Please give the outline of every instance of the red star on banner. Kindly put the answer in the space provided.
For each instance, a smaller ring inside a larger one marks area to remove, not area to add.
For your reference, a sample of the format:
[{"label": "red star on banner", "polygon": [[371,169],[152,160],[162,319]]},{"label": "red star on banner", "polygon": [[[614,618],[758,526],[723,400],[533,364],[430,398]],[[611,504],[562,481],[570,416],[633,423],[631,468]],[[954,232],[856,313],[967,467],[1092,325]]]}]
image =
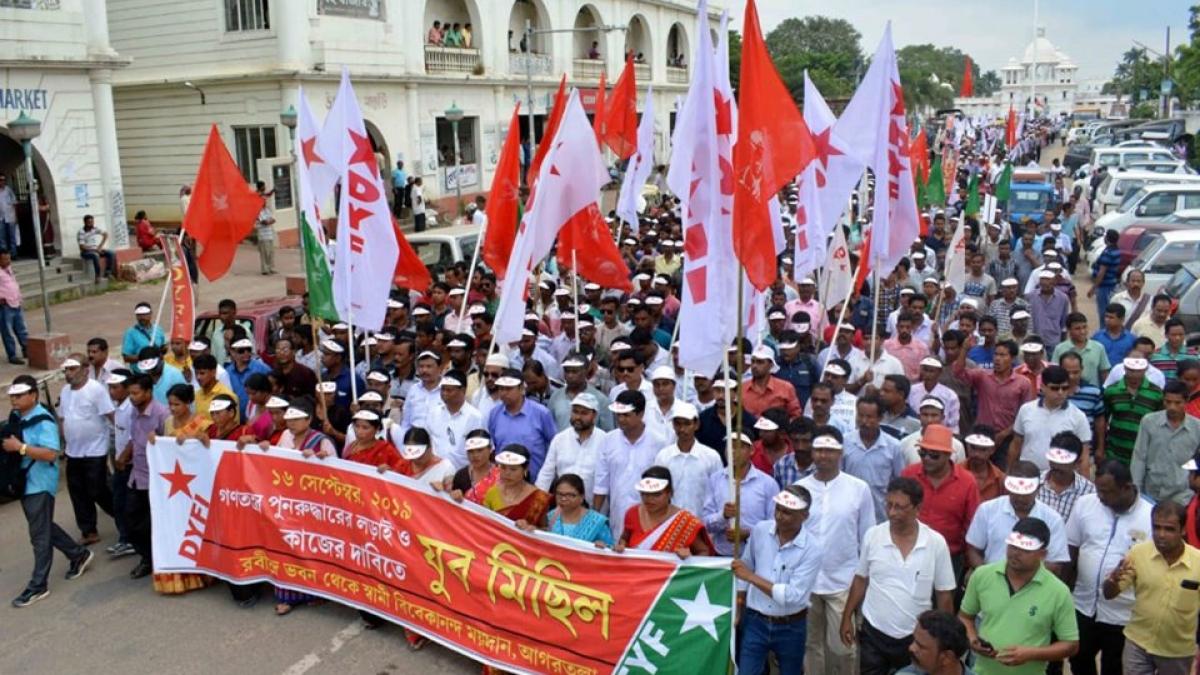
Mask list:
[{"label": "red star on banner", "polygon": [[716,113],[716,131],[718,135],[729,135],[733,133],[733,126],[731,104],[730,100],[724,98],[719,90],[714,90],[714,98]]},{"label": "red star on banner", "polygon": [[316,153],[315,148],[316,137],[315,135],[301,142],[302,152],[305,161],[305,165],[310,167],[316,163],[325,163],[323,159]]},{"label": "red star on banner", "polygon": [[816,154],[816,159],[819,161],[822,168],[827,168],[829,159],[832,156],[843,155],[844,153],[831,143],[831,137],[832,125],[819,133],[812,136],[814,143]]},{"label": "red star on banner", "polygon": [[353,130],[347,130],[354,145],[354,151],[349,160],[349,164],[363,163],[369,167],[374,178],[378,179],[380,176],[378,164],[375,159],[375,154],[368,137],[357,133]]},{"label": "red star on banner", "polygon": [[899,82],[893,81],[892,84],[892,92],[894,104],[890,114],[893,116],[898,116],[902,117],[905,115],[905,111],[902,87]]},{"label": "red star on banner", "polygon": [[178,460],[176,460],[174,470],[169,473],[160,473],[160,476],[167,480],[170,484],[170,489],[168,499],[181,492],[191,499],[191,495],[189,484],[197,476],[184,473]]}]

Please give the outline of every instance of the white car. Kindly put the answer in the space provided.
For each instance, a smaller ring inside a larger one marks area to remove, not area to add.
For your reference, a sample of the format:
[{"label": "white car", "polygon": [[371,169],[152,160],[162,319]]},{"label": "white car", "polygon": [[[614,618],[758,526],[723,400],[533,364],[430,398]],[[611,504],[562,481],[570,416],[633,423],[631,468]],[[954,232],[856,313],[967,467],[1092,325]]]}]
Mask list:
[{"label": "white car", "polygon": [[1185,262],[1200,260],[1200,230],[1175,230],[1164,232],[1154,237],[1130,264],[1130,268],[1140,269],[1146,277],[1144,292],[1153,296]]},{"label": "white car", "polygon": [[1094,210],[1101,215],[1117,208],[1127,195],[1146,185],[1155,184],[1200,184],[1200,176],[1181,173],[1163,173],[1148,171],[1128,170],[1117,168],[1108,172],[1104,179],[1096,188],[1092,197],[1095,202]]}]

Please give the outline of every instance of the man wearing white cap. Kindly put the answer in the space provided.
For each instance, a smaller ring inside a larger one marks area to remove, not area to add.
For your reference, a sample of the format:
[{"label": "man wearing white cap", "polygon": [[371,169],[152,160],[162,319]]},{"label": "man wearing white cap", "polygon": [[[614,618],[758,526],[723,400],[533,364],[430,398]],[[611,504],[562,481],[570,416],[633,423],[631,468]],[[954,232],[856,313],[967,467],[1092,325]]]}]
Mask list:
[{"label": "man wearing white cap", "polygon": [[594,507],[602,512],[607,504],[614,541],[620,541],[624,526],[624,514],[641,500],[635,486],[643,472],[652,465],[659,450],[666,444],[662,436],[649,429],[644,422],[646,398],[640,391],[624,391],[619,394],[609,408],[614,413],[618,429],[606,435],[601,443],[599,456],[597,460],[594,490],[595,502]]},{"label": "man wearing white cap", "polygon": [[431,406],[425,425],[430,434],[434,451],[440,456],[450,461],[456,470],[468,466],[465,443],[468,433],[476,429],[486,429],[485,422],[480,412],[473,406],[466,402],[466,377],[460,370],[448,370],[441,378],[439,385],[440,401]]},{"label": "man wearing white cap", "polygon": [[249,337],[243,336],[235,337],[230,345],[231,359],[226,370],[230,378],[230,387],[237,397],[241,417],[246,417],[246,410],[249,400],[245,385],[245,380],[255,373],[266,375],[270,373],[270,367],[255,355],[255,344]]},{"label": "man wearing white cap", "polygon": [[907,377],[911,380],[916,380],[919,375],[919,362],[930,354],[929,345],[924,341],[916,338],[914,334],[914,326],[919,323],[923,324],[926,320],[925,314],[910,310],[905,310],[900,312],[895,321],[892,336],[882,342],[886,352],[899,360]]},{"label": "man wearing white cap", "polygon": [[865,481],[871,488],[875,511],[875,522],[883,522],[886,518],[884,503],[888,483],[902,472],[906,465],[904,455],[897,440],[890,435],[882,432],[880,425],[883,408],[882,402],[877,395],[865,395],[856,401],[856,429],[844,437],[843,470]]},{"label": "man wearing white cap", "polygon": [[504,355],[499,353],[495,353],[487,356],[482,369],[482,385],[476,391],[475,396],[471,398],[470,403],[477,409],[486,420],[490,414],[492,408],[499,404],[499,391],[496,385],[496,381],[509,366],[508,358]]},{"label": "man wearing white cap", "polygon": [[1009,277],[1002,280],[1000,284],[1000,297],[994,298],[987,308],[986,314],[996,320],[997,334],[1000,339],[1004,339],[1011,334],[1011,321],[1013,312],[1019,309],[1028,310],[1028,302],[1018,294],[1018,279]]},{"label": "man wearing white cap", "polygon": [[1200,420],[1186,413],[1189,392],[1187,386],[1177,379],[1167,383],[1163,391],[1163,409],[1143,416],[1138,429],[1130,467],[1135,485],[1155,502],[1171,499],[1185,506],[1191,501],[1192,493],[1189,483],[1190,472],[1182,468],[1200,446]]},{"label": "man wearing white cap", "polygon": [[1042,338],[1048,352],[1052,352],[1062,339],[1062,332],[1066,325],[1066,319],[1071,310],[1071,303],[1066,293],[1056,287],[1056,273],[1050,270],[1045,270],[1037,275],[1037,289],[1025,295],[1030,307],[1032,332]]},{"label": "man wearing white cap", "polygon": [[956,393],[946,385],[940,382],[944,367],[941,359],[935,356],[929,356],[919,362],[920,374],[920,381],[912,385],[909,396],[909,404],[915,409],[919,409],[924,399],[928,397],[938,398],[943,404],[945,425],[957,434],[959,430],[959,414],[960,402]]},{"label": "man wearing white cap", "polygon": [[100,541],[97,529],[97,505],[112,517],[113,512],[108,470],[108,430],[113,420],[114,407],[106,386],[88,378],[82,354],[72,353],[62,364],[66,383],[61,392],[61,401],[58,411],[61,420],[67,458],[66,479],[76,521],[82,536],[80,543],[86,546]]},{"label": "man wearing white cap", "polygon": [[491,409],[487,418],[487,428],[493,440],[494,447],[502,449],[512,443],[520,444],[528,450],[530,458],[530,476],[537,476],[548,452],[549,444],[557,433],[552,415],[543,405],[526,396],[521,372],[512,368],[502,370],[495,382],[499,396],[499,404]]},{"label": "man wearing white cap", "polygon": [[[346,343],[331,339],[327,339],[321,343],[321,364],[323,368],[323,374],[320,380],[335,383],[335,404],[348,409],[352,400],[353,391],[364,391],[365,383],[347,366]],[[351,384],[351,378],[355,379],[353,390]]]},{"label": "man wearing white cap", "polygon": [[155,347],[160,350],[167,345],[167,339],[161,328],[152,324],[152,309],[149,303],[142,302],[137,304],[134,310],[135,323],[125,331],[122,344],[122,355],[126,363],[132,364],[139,360],[139,355],[144,347]]},{"label": "man wearing white cap", "polygon": [[968,254],[968,274],[965,278],[962,293],[963,298],[974,298],[978,300],[979,306],[985,308],[989,306],[992,298],[996,295],[997,283],[991,276],[984,271],[985,260],[983,253],[977,251]]},{"label": "man wearing white cap", "polygon": [[[1087,447],[1093,442],[1091,426],[1083,412],[1068,402],[1069,376],[1062,366],[1052,365],[1043,369],[1042,376],[1041,398],[1032,400],[1021,406],[1013,423],[1013,438],[1008,449],[1008,465],[1012,466],[1018,459],[1029,460],[1043,470],[1050,468],[1046,456],[1053,437],[1061,431],[1072,431]],[[1126,451],[1121,457],[1128,458],[1130,452]],[[1132,433],[1128,448],[1132,449]]]},{"label": "man wearing white cap", "polygon": [[561,379],[561,370],[557,361],[546,349],[541,346],[538,331],[533,322],[527,321],[517,344],[517,348],[509,355],[511,367],[521,370],[527,360],[536,360],[541,363],[547,375],[555,379]]},{"label": "man wearing white cap", "polygon": [[[771,519],[775,506],[772,500],[780,492],[780,487],[771,475],[755,467],[751,459],[753,446],[748,435],[743,433],[732,438],[732,464],[722,468],[718,459],[717,470],[709,474],[701,517],[713,540],[718,555],[733,556],[734,544],[740,536],[743,542],[758,522]],[[734,478],[740,483],[739,503],[735,505],[732,491]],[[735,515],[738,517],[740,530],[734,530]]]},{"label": "man wearing white cap", "polygon": [[569,404],[569,426],[558,432],[550,442],[546,458],[536,478],[536,484],[539,489],[548,491],[557,477],[570,473],[579,476],[584,483],[585,497],[590,503],[593,499],[596,467],[602,443],[608,432],[598,428],[597,423],[601,399],[594,392],[585,391],[575,394]]},{"label": "man wearing white cap", "polygon": [[609,296],[602,299],[599,304],[601,319],[600,323],[596,326],[597,340],[598,345],[607,349],[615,339],[627,336],[631,330],[629,326],[621,321],[619,316],[620,302],[618,298]]},{"label": "man wearing white cap", "polygon": [[424,351],[419,354],[416,360],[417,385],[410,388],[403,407],[403,416],[398,433],[401,438],[412,427],[426,427],[430,411],[441,402],[442,358],[439,353],[432,351]]},{"label": "man wearing white cap", "polygon": [[761,345],[752,352],[750,370],[751,378],[743,387],[743,406],[746,411],[755,416],[761,415],[765,410],[772,408],[783,408],[791,419],[802,415],[802,408],[798,399],[795,387],[783,380],[772,375],[777,368],[774,353],[767,345]]},{"label": "man wearing white cap", "polygon": [[817,360],[819,365],[824,369],[830,363],[838,359],[844,360],[850,367],[850,372],[846,374],[849,382],[858,382],[870,365],[869,359],[863,350],[854,346],[852,342],[855,331],[855,327],[847,323],[838,325],[834,338],[834,344],[822,350],[818,355]]},{"label": "man wearing white cap", "polygon": [[676,397],[676,375],[673,368],[669,366],[656,366],[652,372],[650,379],[653,392],[653,399],[648,401],[645,419],[647,426],[658,432],[667,443],[673,443],[676,439],[673,422],[678,405],[684,403]]},{"label": "man wearing white cap", "polygon": [[1052,438],[1050,448],[1047,453],[1047,458],[1050,468],[1043,471],[1037,497],[1039,501],[1051,507],[1067,522],[1076,503],[1080,497],[1095,492],[1095,487],[1091,480],[1080,473],[1083,447],[1079,439],[1071,432],[1060,432]]},{"label": "man wearing white cap", "polygon": [[793,317],[798,312],[806,312],[810,318],[811,323],[810,330],[815,335],[822,335],[825,324],[825,313],[821,304],[815,296],[816,289],[815,280],[811,276],[807,276],[798,281],[796,289],[798,297],[785,303],[785,309],[789,317]]},{"label": "man wearing white cap", "polygon": [[595,425],[606,432],[614,428],[611,414],[607,409],[610,399],[590,382],[589,377],[594,368],[594,361],[589,356],[572,352],[567,355],[562,364],[564,386],[553,391],[546,405],[554,416],[556,427],[560,432],[570,428],[573,402],[579,394],[588,393],[596,399],[598,412]]},{"label": "man wearing white cap", "polygon": [[[665,467],[671,472],[674,504],[698,517],[702,515],[710,476],[722,469],[722,460],[717,451],[698,442],[695,435],[699,427],[699,414],[694,405],[679,401],[670,410],[672,431],[669,443],[658,452],[653,462],[654,465]],[[720,533],[714,533],[715,539]]]},{"label": "man wearing white cap", "polygon": [[981,503],[977,509],[966,534],[967,548],[966,555],[968,568],[974,568],[1004,559],[1007,547],[1006,540],[1014,524],[1022,518],[1037,518],[1046,523],[1050,531],[1046,561],[1053,571],[1058,571],[1070,560],[1065,536],[1065,525],[1057,511],[1036,499],[1041,480],[1041,472],[1034,463],[1026,461],[1018,461],[1010,466],[1004,485],[1008,494]]}]

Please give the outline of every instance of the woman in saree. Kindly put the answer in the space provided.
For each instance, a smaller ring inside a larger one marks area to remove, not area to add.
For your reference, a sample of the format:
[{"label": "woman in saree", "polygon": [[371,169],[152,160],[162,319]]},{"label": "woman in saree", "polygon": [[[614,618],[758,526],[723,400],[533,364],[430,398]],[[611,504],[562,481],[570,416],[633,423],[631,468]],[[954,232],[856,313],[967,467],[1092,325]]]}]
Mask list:
[{"label": "woman in saree", "polygon": [[[583,480],[577,475],[569,473],[560,476],[551,484],[550,494],[554,497],[556,506],[547,516],[547,531],[564,536],[596,544],[599,547],[611,547],[614,543],[607,517],[589,507],[586,499]],[[517,526],[526,531],[535,529],[529,522],[518,521]]]},{"label": "woman in saree", "polygon": [[[208,437],[206,432],[212,423],[208,418],[194,414],[192,407],[194,400],[194,390],[191,384],[177,384],[170,388],[167,393],[168,407],[171,414],[164,424],[164,435],[173,437],[180,446],[191,440],[199,440],[206,445]],[[155,573],[152,578],[155,591],[165,595],[179,595],[194,590],[210,586],[216,581],[211,577],[201,574],[171,573]],[[152,444],[156,441],[152,433],[148,440]]]},{"label": "woman in saree", "polygon": [[238,418],[239,414],[238,405],[232,396],[225,394],[220,394],[214,397],[209,407],[209,412],[212,422],[207,428],[206,435],[200,438],[201,442],[208,448],[210,440],[227,440],[236,442],[241,440],[244,436],[254,436],[246,425],[240,424]]},{"label": "woman in saree", "polygon": [[529,450],[522,445],[513,443],[506,446],[495,457],[495,461],[499,466],[499,479],[485,494],[482,502],[483,506],[515,522],[523,520],[535,527],[544,527],[546,514],[549,508],[551,500],[550,494],[539,489],[528,480]]},{"label": "woman in saree", "polygon": [[493,448],[489,432],[484,429],[476,429],[468,433],[464,442],[468,465],[457,471],[453,477],[443,483],[443,490],[447,490],[456,501],[467,500],[481,505],[486,492],[499,481],[500,469],[493,461]]},{"label": "woman in saree", "polygon": [[271,384],[269,378],[261,373],[252,373],[246,379],[244,384],[248,401],[246,409],[246,425],[250,430],[256,441],[269,440],[274,428],[274,424],[267,405],[272,396]]},{"label": "woman in saree", "polygon": [[351,431],[354,438],[345,448],[343,458],[347,460],[377,467],[381,473],[387,470],[392,470],[407,476],[412,476],[412,464],[402,457],[399,451],[388,439],[379,437],[383,424],[381,416],[376,412],[369,410],[360,410],[352,416]]},{"label": "woman in saree", "polygon": [[270,444],[278,445],[283,434],[287,429],[286,421],[284,416],[289,405],[288,401],[278,396],[271,396],[266,403],[265,407],[271,417],[272,425],[272,430],[270,436],[262,442]]},{"label": "woman in saree", "polygon": [[671,476],[667,467],[653,466],[644,471],[636,487],[641,496],[642,504],[630,508],[624,515],[624,530],[613,550],[619,553],[629,547],[644,550],[676,553],[681,559],[692,555],[712,555],[715,549],[701,520],[694,515],[673,505],[671,501],[673,494]]}]

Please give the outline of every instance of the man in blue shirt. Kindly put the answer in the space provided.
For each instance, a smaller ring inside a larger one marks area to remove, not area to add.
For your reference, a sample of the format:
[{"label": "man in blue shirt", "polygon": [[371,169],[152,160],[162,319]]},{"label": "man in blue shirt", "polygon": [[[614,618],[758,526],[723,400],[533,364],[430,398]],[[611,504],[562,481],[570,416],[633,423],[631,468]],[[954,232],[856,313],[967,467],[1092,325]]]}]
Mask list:
[{"label": "man in blue shirt", "polygon": [[543,405],[526,397],[521,371],[510,368],[503,370],[495,385],[499,393],[499,405],[493,406],[488,415],[487,428],[493,440],[493,447],[500,452],[506,445],[516,443],[524,446],[530,453],[530,476],[537,476],[546,457],[549,445],[557,431],[552,413]]},{"label": "man in blue shirt", "polygon": [[396,168],[391,171],[391,179],[393,195],[393,211],[397,218],[402,217],[405,199],[405,192],[408,180],[407,173],[404,168],[404,161],[396,161]]},{"label": "man in blue shirt", "polygon": [[158,355],[158,350],[153,347],[145,347],[139,354],[139,359],[135,364],[134,373],[150,375],[153,382],[153,398],[163,405],[167,405],[167,393],[176,384],[188,384],[179,369],[164,362]]},{"label": "man in blue shirt", "polygon": [[[336,383],[335,404],[349,409],[351,403],[354,399],[352,393],[360,393],[366,391],[365,382],[350,370],[345,361],[346,357],[346,347],[342,342],[327,339],[321,343],[321,361],[324,368],[322,380]],[[352,391],[352,377],[354,378]]]},{"label": "man in blue shirt", "polygon": [[1121,261],[1121,253],[1118,247],[1119,233],[1114,230],[1108,230],[1105,234],[1105,248],[1093,264],[1091,279],[1094,283],[1087,293],[1088,297],[1094,297],[1097,303],[1098,313],[1104,313],[1106,309],[1118,283]]},{"label": "man in blue shirt", "polygon": [[1126,308],[1118,303],[1111,302],[1104,308],[1103,319],[1103,329],[1093,335],[1093,340],[1101,344],[1107,354],[1110,365],[1120,364],[1133,348],[1136,338],[1125,326]]},{"label": "man in blue shirt", "polygon": [[27,522],[34,555],[34,569],[27,587],[11,604],[18,608],[27,607],[48,596],[48,577],[53,560],[54,548],[63,553],[71,563],[65,578],[72,580],[83,574],[94,559],[94,554],[73,540],[53,519],[55,499],[59,476],[57,461],[61,448],[58,426],[46,408],[39,404],[36,379],[27,375],[17,376],[8,390],[12,411],[4,431],[3,450],[8,453],[20,453],[21,467],[27,471],[25,490],[21,503]]},{"label": "man in blue shirt", "polygon": [[161,351],[168,344],[162,329],[152,323],[151,315],[153,311],[149,303],[142,302],[137,304],[134,311],[136,323],[125,331],[122,346],[122,355],[126,363],[133,363],[139,360],[141,351],[146,347],[156,347]]},{"label": "man in blue shirt", "polygon": [[[245,419],[247,406],[249,402],[245,387],[245,381],[252,374],[257,373],[268,375],[271,371],[270,367],[254,356],[254,342],[247,337],[242,336],[235,339],[231,345],[231,361],[225,366],[230,382],[230,387],[237,397],[241,419]],[[360,393],[365,389],[359,388]]]},{"label": "man in blue shirt", "polygon": [[795,389],[800,405],[805,406],[811,392],[812,384],[817,381],[818,366],[813,354],[802,352],[800,345],[801,336],[796,330],[786,330],[781,333],[777,345],[779,353],[777,360],[778,369],[775,376],[791,384]]}]

